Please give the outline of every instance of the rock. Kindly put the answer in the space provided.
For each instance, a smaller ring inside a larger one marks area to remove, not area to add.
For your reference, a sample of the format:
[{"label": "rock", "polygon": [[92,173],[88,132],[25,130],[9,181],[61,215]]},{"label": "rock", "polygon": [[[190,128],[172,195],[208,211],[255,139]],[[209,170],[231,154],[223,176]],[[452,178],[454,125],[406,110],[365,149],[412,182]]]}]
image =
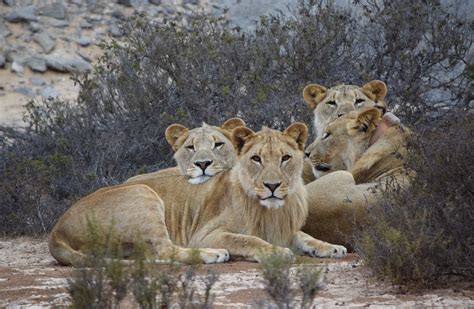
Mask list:
[{"label": "rock", "polygon": [[11,35],[11,31],[9,29],[4,23],[0,21],[0,36],[1,38],[5,38]]},{"label": "rock", "polygon": [[91,24],[86,20],[81,20],[80,25],[81,28],[86,29],[90,29],[92,28],[92,24]]},{"label": "rock", "polygon": [[88,62],[92,62],[92,60],[83,50],[79,50],[75,52],[77,53],[76,54],[80,56],[83,59]]},{"label": "rock", "polygon": [[122,19],[126,17],[125,16],[120,10],[114,10],[111,14],[111,16],[118,19]]},{"label": "rock", "polygon": [[0,68],[3,68],[5,64],[6,60],[4,56],[2,55],[0,55]]},{"label": "rock", "polygon": [[14,8],[6,15],[5,19],[10,22],[15,23],[19,22],[38,21],[38,17],[36,15],[36,6],[34,5],[29,5],[31,6],[18,7]]},{"label": "rock", "polygon": [[23,74],[24,70],[24,69],[23,65],[18,62],[14,61],[12,64],[11,69],[11,71],[20,75]]},{"label": "rock", "polygon": [[44,31],[35,34],[33,38],[42,48],[45,53],[50,53],[54,48],[56,44],[55,40],[50,36],[48,32]]},{"label": "rock", "polygon": [[149,0],[150,3],[156,5],[161,5],[162,1],[160,0]]},{"label": "rock", "polygon": [[123,36],[123,34],[121,30],[118,26],[116,22],[112,22],[110,25],[109,29],[109,33],[114,37],[118,38]]},{"label": "rock", "polygon": [[46,83],[42,77],[34,75],[29,78],[30,83],[35,86],[42,86],[46,84]]},{"label": "rock", "polygon": [[67,15],[67,10],[66,6],[61,2],[63,1],[56,1],[58,2],[53,2],[45,5],[40,8],[39,11],[40,14],[45,16],[52,17],[58,19],[66,19]]},{"label": "rock", "polygon": [[18,87],[14,89],[14,91],[21,94],[25,96],[32,97],[34,96],[34,93],[31,88],[27,87]]},{"label": "rock", "polygon": [[51,86],[47,86],[43,88],[42,88],[40,92],[41,96],[47,98],[53,97],[52,98],[60,96],[61,94],[58,90]]},{"label": "rock", "polygon": [[117,2],[122,5],[129,7],[132,7],[132,0],[118,0]]},{"label": "rock", "polygon": [[14,6],[16,5],[16,1],[14,0],[3,0],[3,3],[8,6]]},{"label": "rock", "polygon": [[46,61],[43,57],[37,56],[32,56],[27,60],[27,64],[30,69],[37,72],[44,72],[47,70]]},{"label": "rock", "polygon": [[35,33],[39,31],[41,28],[40,24],[36,22],[30,22],[29,25],[29,29],[30,31]]},{"label": "rock", "polygon": [[61,28],[68,27],[70,23],[66,20],[60,20],[52,18],[51,18],[48,23],[52,26],[57,28]]},{"label": "rock", "polygon": [[92,71],[92,66],[86,61],[80,57],[76,55],[72,54],[64,54],[56,53],[52,54],[46,56],[46,62],[48,67],[55,70],[63,72],[75,72],[84,73]]},{"label": "rock", "polygon": [[75,40],[75,42],[79,45],[85,47],[86,47],[93,43],[93,40],[90,38],[84,37],[82,37]]}]

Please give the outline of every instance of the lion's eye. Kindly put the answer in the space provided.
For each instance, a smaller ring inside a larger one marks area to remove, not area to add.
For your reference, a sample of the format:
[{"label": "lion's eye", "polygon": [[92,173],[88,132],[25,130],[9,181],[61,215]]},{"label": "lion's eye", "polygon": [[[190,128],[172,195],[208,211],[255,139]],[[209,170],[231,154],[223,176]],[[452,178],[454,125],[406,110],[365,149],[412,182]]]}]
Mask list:
[{"label": "lion's eye", "polygon": [[194,145],[189,145],[187,146],[186,147],[186,148],[192,151],[194,151],[195,150]]},{"label": "lion's eye", "polygon": [[290,155],[284,155],[282,158],[282,162],[288,161],[291,157]]},{"label": "lion's eye", "polygon": [[363,99],[356,99],[355,104],[355,105],[359,105],[363,103],[364,102],[366,101]]},{"label": "lion's eye", "polygon": [[216,142],[214,146],[214,149],[217,149],[221,147],[226,143],[223,142]]},{"label": "lion's eye", "polygon": [[326,132],[325,133],[322,137],[323,140],[327,139],[331,134],[332,133]]},{"label": "lion's eye", "polygon": [[252,160],[259,163],[261,162],[261,158],[257,155],[255,155],[251,157]]},{"label": "lion's eye", "polygon": [[329,101],[325,103],[332,106],[337,106],[337,105],[336,101]]}]

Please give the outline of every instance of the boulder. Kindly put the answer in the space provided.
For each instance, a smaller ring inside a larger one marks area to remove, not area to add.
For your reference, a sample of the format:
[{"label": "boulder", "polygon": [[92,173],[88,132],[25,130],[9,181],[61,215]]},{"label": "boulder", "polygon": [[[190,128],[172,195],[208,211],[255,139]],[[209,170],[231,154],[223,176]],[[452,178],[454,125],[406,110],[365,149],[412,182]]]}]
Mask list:
[{"label": "boulder", "polygon": [[84,73],[92,71],[92,65],[77,55],[73,54],[67,54],[55,53],[46,56],[47,67],[61,72],[75,72]]}]

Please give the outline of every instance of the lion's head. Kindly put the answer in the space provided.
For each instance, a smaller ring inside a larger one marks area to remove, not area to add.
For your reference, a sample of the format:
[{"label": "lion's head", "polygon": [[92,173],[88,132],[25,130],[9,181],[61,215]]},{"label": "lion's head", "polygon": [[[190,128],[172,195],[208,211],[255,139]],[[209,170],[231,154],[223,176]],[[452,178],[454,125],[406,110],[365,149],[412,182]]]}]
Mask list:
[{"label": "lion's head", "polygon": [[316,84],[311,84],[306,86],[303,91],[303,95],[304,99],[314,112],[314,126],[316,135],[321,135],[325,126],[330,122],[343,115],[351,111],[363,109],[370,107],[377,107],[383,114],[386,110],[386,105],[383,99],[387,93],[387,88],[384,82],[378,80],[374,80],[360,87],[353,85],[340,85],[328,89],[323,86]]},{"label": "lion's head", "polygon": [[387,113],[382,116],[379,110],[375,108],[371,108],[361,111],[353,111],[333,121],[326,126],[323,133],[317,137],[315,141],[307,147],[305,151],[311,162],[315,176],[318,178],[330,172],[338,170],[351,170],[356,162],[360,157],[392,127],[400,127],[400,121],[396,116],[391,113]]},{"label": "lion's head", "polygon": [[201,127],[190,130],[179,124],[172,124],[167,128],[165,133],[166,139],[175,152],[174,158],[182,174],[189,177],[188,181],[193,184],[198,184],[203,183],[220,172],[231,169],[236,164],[237,156],[232,140],[232,131],[239,126],[245,127],[245,122],[238,118],[233,118],[228,120],[220,127],[208,125],[204,123]]},{"label": "lion's head", "polygon": [[239,160],[234,170],[237,171],[235,175],[248,196],[258,198],[262,206],[266,208],[279,208],[283,206],[288,195],[295,191],[300,186],[302,186],[303,153],[304,145],[308,136],[308,129],[303,123],[294,123],[282,132],[266,128],[256,133],[248,128],[240,127],[233,131],[233,139],[239,154]]}]

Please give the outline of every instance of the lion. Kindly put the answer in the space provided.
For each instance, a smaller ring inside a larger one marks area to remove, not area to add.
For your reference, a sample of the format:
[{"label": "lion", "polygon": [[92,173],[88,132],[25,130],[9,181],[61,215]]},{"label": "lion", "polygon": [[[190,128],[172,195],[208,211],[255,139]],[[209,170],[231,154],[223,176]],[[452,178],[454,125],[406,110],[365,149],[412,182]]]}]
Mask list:
[{"label": "lion", "polygon": [[372,108],[362,111],[353,111],[335,120],[325,127],[324,133],[315,140],[306,150],[309,156],[317,180],[306,185],[308,192],[308,204],[309,210],[308,219],[303,230],[313,236],[332,243],[347,245],[348,238],[353,235],[354,228],[364,224],[368,206],[378,201],[377,190],[384,190],[384,185],[394,177],[402,187],[408,184],[411,174],[405,170],[404,165],[407,149],[407,141],[410,131],[401,125],[399,119],[391,113],[387,113],[382,116],[378,109]]},{"label": "lion", "polygon": [[220,172],[228,170],[235,165],[237,158],[236,152],[231,140],[232,130],[241,126],[245,128],[246,124],[241,118],[232,118],[225,121],[220,127],[204,124],[200,127],[190,130],[179,124],[173,124],[168,127],[165,132],[166,139],[175,152],[174,157],[178,167],[169,168],[155,172],[143,174],[129,178],[126,182],[130,182],[155,177],[175,177],[178,175],[186,175],[190,184],[200,184],[205,182]]},{"label": "lion", "polygon": [[354,111],[329,123],[321,136],[316,137],[315,141],[306,148],[306,152],[312,165],[314,175],[317,179],[333,171],[342,170],[350,171],[357,183],[376,182],[390,175],[399,174],[405,170],[403,166],[403,159],[406,155],[406,148],[407,138],[410,133],[408,129],[401,125],[399,119],[391,113],[386,113],[383,117],[377,108],[371,108],[361,111]]},{"label": "lion", "polygon": [[328,89],[323,86],[316,84],[310,84],[305,87],[303,91],[303,97],[306,102],[313,111],[314,119],[313,123],[315,136],[321,135],[326,125],[337,118],[351,111],[363,109],[370,107],[377,107],[382,113],[386,112],[387,107],[384,99],[387,93],[387,87],[385,83],[379,80],[374,80],[367,83],[361,87],[353,85],[339,85]]},{"label": "lion", "polygon": [[[301,231],[307,215],[306,191],[301,178],[303,163],[303,150],[308,134],[307,127],[301,123],[294,123],[282,132],[266,128],[256,133],[245,127],[238,127],[232,131],[232,140],[238,152],[237,162],[230,170],[221,172],[199,185],[191,184],[186,176],[141,178],[119,185],[101,189],[80,200],[63,215],[53,229],[49,242],[50,253],[62,264],[79,264],[85,257],[86,226],[84,222],[91,213],[100,227],[106,229],[113,223],[121,245],[133,253],[133,245],[137,235],[148,245],[154,259],[165,260],[172,258],[177,262],[186,263],[196,262],[196,250],[201,263],[218,263],[227,261],[231,255],[258,262],[263,255],[274,252],[291,256],[290,246],[309,256],[330,257],[343,257],[347,251],[345,247],[331,244],[315,239]],[[181,143],[187,131],[182,129],[182,134],[176,133],[174,149],[180,149],[188,144]]]}]

